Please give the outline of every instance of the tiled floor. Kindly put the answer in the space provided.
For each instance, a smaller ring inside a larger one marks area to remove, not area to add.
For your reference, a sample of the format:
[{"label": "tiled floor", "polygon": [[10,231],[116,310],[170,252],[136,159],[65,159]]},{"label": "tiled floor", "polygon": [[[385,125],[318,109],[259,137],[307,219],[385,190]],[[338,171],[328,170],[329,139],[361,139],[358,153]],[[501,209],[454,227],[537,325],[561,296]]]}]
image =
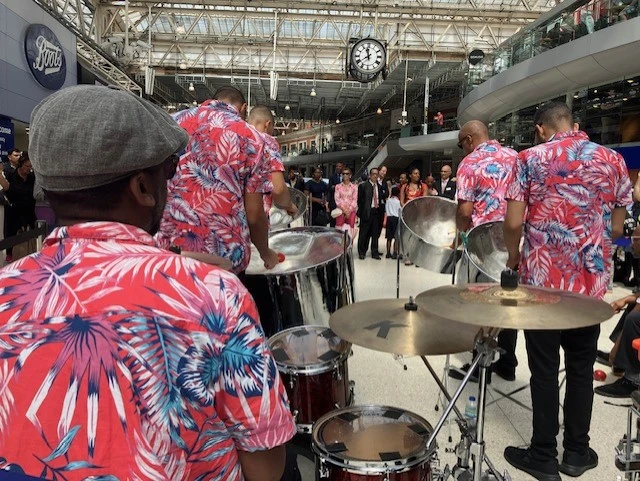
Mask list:
[{"label": "tiled floor", "polygon": [[[354,346],[354,354],[349,361],[350,376],[355,382],[355,404],[384,404],[404,408],[423,416],[434,426],[438,420],[440,414],[434,409],[438,398],[438,388],[420,358],[406,358],[407,371],[394,356]],[[526,446],[531,436],[531,412],[506,399],[501,399],[487,407],[485,438],[488,456],[500,471],[508,469],[513,480],[528,481],[533,478],[510,467],[503,458],[504,448],[509,445]],[[584,480],[615,481],[618,472],[614,464],[614,448],[626,429],[626,408],[617,406],[627,404],[627,400],[611,400],[595,396],[591,432],[592,446],[600,456],[600,463],[597,468],[588,472],[580,478]],[[355,260],[357,299],[396,298],[396,262],[390,259],[375,260],[368,257],[364,260]],[[438,286],[450,284],[450,276],[437,274],[412,266],[401,265],[400,293],[404,298]],[[506,382],[494,375],[492,386],[504,392],[513,390],[528,385],[529,377],[524,340],[521,332],[518,340],[517,353],[520,364],[517,370],[517,379],[513,382]],[[444,451],[448,448],[452,448],[459,439],[459,432],[456,425],[452,423],[451,431],[445,426],[438,438],[438,453],[442,466],[455,464],[455,456]],[[615,318],[603,323],[599,348],[609,350],[611,346],[608,336],[615,323]],[[305,481],[314,479],[312,465],[303,459],[300,463]],[[477,395],[477,384],[472,384],[465,391],[458,405],[462,411],[469,395]],[[629,293],[628,289],[616,286],[607,296],[607,300],[617,299]],[[434,356],[429,358],[435,370],[441,374],[445,361],[445,356]],[[523,403],[530,406],[530,393],[527,387],[514,397]],[[470,359],[470,354],[452,356],[451,363],[458,366]],[[608,368],[601,367],[608,375],[607,383],[615,379]],[[488,396],[488,402],[500,397],[490,389]],[[450,393],[458,387],[457,381],[450,381]],[[558,441],[560,452],[562,444],[562,429]],[[451,432],[453,442],[449,442],[448,437]]]}]

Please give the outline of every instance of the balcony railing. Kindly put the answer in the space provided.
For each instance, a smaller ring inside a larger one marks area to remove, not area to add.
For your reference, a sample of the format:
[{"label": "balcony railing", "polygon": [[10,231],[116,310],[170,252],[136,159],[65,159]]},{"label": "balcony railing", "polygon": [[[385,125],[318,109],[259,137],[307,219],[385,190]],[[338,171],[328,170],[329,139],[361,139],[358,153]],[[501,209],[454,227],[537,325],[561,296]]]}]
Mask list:
[{"label": "balcony railing", "polygon": [[515,65],[549,50],[595,32],[638,16],[640,5],[640,0],[577,0],[542,22],[536,22],[531,26],[511,38],[492,53],[493,62],[484,62],[476,66],[470,66],[467,81],[465,85],[465,95],[477,86],[490,78]]}]

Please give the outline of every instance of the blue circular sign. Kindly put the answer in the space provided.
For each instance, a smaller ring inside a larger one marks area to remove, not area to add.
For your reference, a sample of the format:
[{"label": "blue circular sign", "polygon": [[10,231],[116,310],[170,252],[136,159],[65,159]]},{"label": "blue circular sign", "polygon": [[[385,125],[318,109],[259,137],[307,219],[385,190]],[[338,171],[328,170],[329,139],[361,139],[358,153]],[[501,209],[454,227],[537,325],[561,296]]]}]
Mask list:
[{"label": "blue circular sign", "polygon": [[63,86],[66,78],[66,61],[63,49],[57,37],[47,26],[39,24],[33,24],[28,27],[25,35],[25,39],[24,43],[27,62],[32,73],[37,82],[45,88],[51,90],[58,90]]}]

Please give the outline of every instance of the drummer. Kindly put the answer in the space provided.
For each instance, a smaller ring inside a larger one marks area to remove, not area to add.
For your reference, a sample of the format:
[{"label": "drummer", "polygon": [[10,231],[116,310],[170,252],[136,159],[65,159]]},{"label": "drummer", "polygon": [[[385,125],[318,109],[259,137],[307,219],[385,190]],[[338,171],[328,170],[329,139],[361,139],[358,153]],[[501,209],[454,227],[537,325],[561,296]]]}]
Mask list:
[{"label": "drummer", "polygon": [[[462,149],[466,155],[459,165],[457,175],[457,194],[458,204],[456,216],[457,229],[461,232],[467,232],[473,227],[489,222],[505,220],[506,204],[505,195],[509,178],[515,164],[517,151],[501,146],[499,142],[490,139],[488,129],[484,123],[473,120],[463,125],[458,134],[458,147]],[[517,330],[503,330],[499,336],[499,346],[506,351],[492,367],[493,372],[505,380],[514,382],[517,363],[515,351],[517,338]],[[449,375],[457,380],[464,377],[461,371],[467,372],[470,364],[466,364],[459,370],[449,370]],[[471,379],[477,383],[477,371]]]},{"label": "drummer", "polygon": [[[549,102],[539,107],[534,116],[535,135],[538,145],[520,153],[506,195],[508,204],[504,227],[505,241],[509,254],[507,267],[519,270],[520,281],[524,284],[568,290],[603,299],[609,281],[612,256],[612,239],[622,235],[627,206],[632,204],[632,188],[624,159],[616,152],[590,141],[587,135],[575,128],[571,110],[562,102]],[[577,477],[598,465],[598,454],[588,446],[593,397],[593,371],[600,329],[598,325],[579,329],[525,331],[525,335],[531,378],[531,393],[533,413],[533,435],[529,449],[507,447],[503,455],[510,464],[540,480],[560,481],[559,472]],[[558,465],[556,440],[559,430],[559,396],[558,373],[560,362],[560,347],[564,349],[567,386],[564,403],[564,451],[562,463]],[[523,217],[526,224],[522,257],[520,253],[520,241],[523,230]]]},{"label": "drummer", "polygon": [[264,195],[264,203],[267,219],[269,219],[269,213],[272,205],[285,210],[290,216],[294,216],[297,212],[297,207],[292,201],[290,192],[285,181],[284,174],[285,170],[282,162],[279,145],[273,136],[274,130],[274,118],[272,112],[267,106],[260,105],[252,107],[247,122],[260,132],[264,141],[265,150],[268,155],[269,162],[270,178],[273,190],[271,192]]}]

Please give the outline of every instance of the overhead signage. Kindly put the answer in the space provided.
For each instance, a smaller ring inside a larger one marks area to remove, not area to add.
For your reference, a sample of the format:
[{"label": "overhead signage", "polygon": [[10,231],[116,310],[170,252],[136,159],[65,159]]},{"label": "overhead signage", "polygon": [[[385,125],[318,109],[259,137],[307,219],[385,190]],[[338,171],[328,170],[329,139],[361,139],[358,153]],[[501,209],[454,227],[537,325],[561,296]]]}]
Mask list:
[{"label": "overhead signage", "polygon": [[4,117],[0,117],[0,157],[6,157],[10,150],[14,148],[14,127],[13,122],[9,119]]},{"label": "overhead signage", "polygon": [[41,24],[33,24],[28,27],[25,36],[24,44],[26,59],[33,76],[40,85],[49,90],[58,90],[63,86],[66,78],[66,60],[62,46],[55,34],[46,26]]},{"label": "overhead signage", "polygon": [[480,63],[484,60],[485,54],[482,50],[477,49],[470,52],[468,59],[470,64],[472,65],[476,65]]}]

